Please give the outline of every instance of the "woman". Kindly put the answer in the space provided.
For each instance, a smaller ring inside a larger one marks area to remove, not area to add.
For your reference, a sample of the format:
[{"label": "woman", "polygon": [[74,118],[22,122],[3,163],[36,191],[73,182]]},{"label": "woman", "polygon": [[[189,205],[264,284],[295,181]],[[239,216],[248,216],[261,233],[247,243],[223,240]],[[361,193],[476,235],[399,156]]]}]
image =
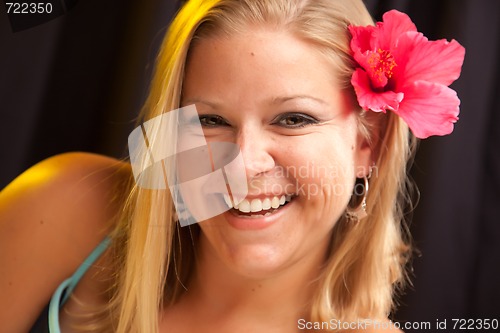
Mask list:
[{"label": "woman", "polygon": [[[150,189],[127,164],[90,154],[70,154],[54,157],[33,167],[7,187],[0,198],[1,289],[3,301],[0,320],[7,333],[28,331],[52,295],[49,332],[109,331],[124,332],[216,332],[357,331],[376,332],[399,331],[387,319],[392,308],[394,292],[405,283],[404,267],[411,249],[402,223],[406,192],[406,167],[412,155],[414,137],[409,135],[408,124],[417,137],[450,133],[458,112],[458,99],[445,87],[457,78],[464,52],[456,42],[429,47],[402,13],[391,12],[383,26],[363,28],[373,23],[362,1],[320,0],[190,0],[174,20],[161,49],[142,120],[153,120],[169,111],[195,104],[203,136],[208,143],[227,142],[237,144],[244,162],[246,190],[244,198],[228,192],[226,212],[181,228],[177,199],[168,189]],[[427,55],[450,49],[440,71],[429,71],[435,64],[422,65],[394,47],[397,33],[408,32],[398,42],[412,50],[427,50]],[[162,146],[177,135],[161,132],[148,134],[147,148]],[[414,105],[424,106],[422,113],[414,113]]]}]

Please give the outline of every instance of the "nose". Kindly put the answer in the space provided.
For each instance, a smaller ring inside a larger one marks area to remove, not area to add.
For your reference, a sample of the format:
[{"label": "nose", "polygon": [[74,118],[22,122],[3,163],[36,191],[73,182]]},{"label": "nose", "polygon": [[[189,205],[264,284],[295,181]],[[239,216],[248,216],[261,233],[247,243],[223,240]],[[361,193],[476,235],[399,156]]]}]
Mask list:
[{"label": "nose", "polygon": [[238,131],[237,143],[241,149],[247,175],[250,180],[273,169],[276,165],[275,160],[270,151],[272,143],[271,138],[260,128],[256,126],[245,126]]}]

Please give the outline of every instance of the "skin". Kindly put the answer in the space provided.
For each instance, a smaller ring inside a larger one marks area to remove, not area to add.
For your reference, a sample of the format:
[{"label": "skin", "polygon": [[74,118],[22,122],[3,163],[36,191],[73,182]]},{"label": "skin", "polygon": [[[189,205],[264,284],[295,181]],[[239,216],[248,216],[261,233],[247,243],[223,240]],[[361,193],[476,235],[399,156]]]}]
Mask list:
[{"label": "skin", "polygon": [[[50,158],[39,163],[27,170],[0,192],[0,320],[2,332],[9,333],[27,332],[48,302],[57,286],[74,272],[87,256],[112,229],[112,221],[120,206],[120,200],[116,200],[116,186],[123,183],[128,177],[129,168],[117,160],[98,155],[82,153],[69,153]],[[92,304],[103,301],[103,292],[108,287],[102,278],[102,274],[110,274],[105,270],[92,268],[83,278],[75,291],[75,295]],[[61,319],[63,332],[72,332],[65,327],[68,321],[63,310]],[[68,308],[74,308],[74,301],[68,301]],[[107,259],[104,255],[100,263]]]},{"label": "skin", "polygon": [[[355,178],[364,176],[361,170],[368,171],[371,160],[371,150],[358,133],[356,116],[344,93],[337,86],[331,64],[310,45],[283,31],[253,30],[251,34],[214,38],[199,42],[193,49],[187,67],[183,98],[183,105],[196,104],[207,141],[227,141],[239,144],[245,163],[250,196],[260,197],[272,188],[298,194],[274,223],[262,230],[238,230],[228,223],[224,214],[200,223],[202,234],[199,247],[197,273],[185,295],[177,306],[166,311],[162,326],[166,332],[169,326],[178,332],[189,332],[198,330],[220,332],[240,331],[243,326],[250,332],[260,331],[289,332],[297,329],[297,320],[306,316],[305,307],[315,287],[314,279],[319,273],[328,246],[332,228],[344,211],[352,192]],[[186,314],[200,318],[201,327],[186,318]],[[282,173],[293,168],[303,170],[302,175]],[[312,191],[300,192],[301,187]]]},{"label": "skin", "polygon": [[[190,282],[189,289],[177,304],[161,313],[160,332],[297,332],[297,318],[307,318],[306,305],[315,287],[314,281],[322,264],[332,227],[343,212],[351,193],[355,177],[363,177],[361,170],[368,170],[372,153],[357,132],[355,116],[351,113],[349,103],[336,86],[331,67],[310,45],[283,32],[262,30],[251,34],[204,41],[197,45],[188,64],[183,104],[196,103],[202,115],[215,114],[222,116],[230,126],[204,127],[207,140],[236,142],[242,147],[252,196],[272,185],[314,186],[324,185],[325,175],[312,174],[312,168],[321,165],[327,170],[343,171],[327,179],[327,185],[339,184],[346,189],[337,195],[324,191],[298,195],[275,224],[261,230],[244,231],[231,229],[223,215],[201,223],[202,233],[195,276]],[[3,332],[25,332],[31,327],[58,285],[73,272],[113,227],[113,219],[123,202],[117,194],[123,192],[124,183],[130,175],[130,168],[113,159],[91,154],[73,153],[53,157],[30,168],[0,193],[0,320]],[[73,294],[87,305],[102,304],[108,302],[106,291],[110,287],[112,273],[107,267],[112,258],[106,253],[84,276]],[[83,322],[67,313],[79,314],[85,312],[82,305],[70,299],[60,313],[62,332],[73,332],[71,325]],[[285,112],[300,112],[316,117],[319,123],[298,128],[291,128],[281,125],[305,121],[299,118],[282,117]],[[289,175],[285,177],[276,170],[288,166],[304,167],[307,176]],[[365,332],[395,332],[369,329]],[[294,96],[310,96],[306,98],[290,98]]]}]

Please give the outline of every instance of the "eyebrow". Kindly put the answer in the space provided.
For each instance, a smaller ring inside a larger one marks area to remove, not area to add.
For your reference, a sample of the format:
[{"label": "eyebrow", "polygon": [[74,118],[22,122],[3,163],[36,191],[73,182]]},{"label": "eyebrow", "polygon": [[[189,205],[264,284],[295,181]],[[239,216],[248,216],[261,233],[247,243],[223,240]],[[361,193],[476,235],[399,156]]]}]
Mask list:
[{"label": "eyebrow", "polygon": [[323,105],[328,105],[328,103],[321,99],[308,95],[292,95],[290,96],[284,96],[276,97],[272,98],[271,103],[275,105],[282,104],[289,101],[298,100],[311,100]]},{"label": "eyebrow", "polygon": [[188,106],[186,105],[199,104],[204,104],[213,108],[216,108],[221,105],[219,103],[215,103],[198,98],[193,98],[189,99],[181,101],[182,104]]},{"label": "eyebrow", "polygon": [[[283,104],[290,101],[299,100],[311,100],[317,103],[324,105],[328,105],[328,103],[321,99],[308,95],[291,95],[289,96],[282,96],[274,97],[268,100],[268,103],[272,105],[278,105]],[[204,104],[212,108],[216,109],[220,107],[221,103],[204,100],[200,98],[193,98],[183,101],[183,104],[189,105],[199,103]]]}]

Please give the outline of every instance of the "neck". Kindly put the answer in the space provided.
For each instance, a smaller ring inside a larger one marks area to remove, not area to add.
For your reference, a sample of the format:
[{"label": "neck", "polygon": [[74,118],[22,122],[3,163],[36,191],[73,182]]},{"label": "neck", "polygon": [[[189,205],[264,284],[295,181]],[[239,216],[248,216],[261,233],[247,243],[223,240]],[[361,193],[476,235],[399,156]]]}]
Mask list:
[{"label": "neck", "polygon": [[242,322],[260,323],[268,329],[271,322],[274,326],[287,327],[284,331],[297,330],[297,319],[310,317],[308,313],[313,295],[321,269],[326,251],[326,246],[318,246],[315,253],[309,253],[307,257],[298,259],[284,267],[278,269],[271,274],[263,274],[257,277],[245,275],[234,271],[218,258],[214,250],[205,238],[200,236],[199,251],[197,259],[196,272],[190,283],[186,296],[182,302],[190,303],[189,307],[192,311],[199,310],[197,315],[219,323],[216,324],[231,323],[230,326],[238,326]]}]

